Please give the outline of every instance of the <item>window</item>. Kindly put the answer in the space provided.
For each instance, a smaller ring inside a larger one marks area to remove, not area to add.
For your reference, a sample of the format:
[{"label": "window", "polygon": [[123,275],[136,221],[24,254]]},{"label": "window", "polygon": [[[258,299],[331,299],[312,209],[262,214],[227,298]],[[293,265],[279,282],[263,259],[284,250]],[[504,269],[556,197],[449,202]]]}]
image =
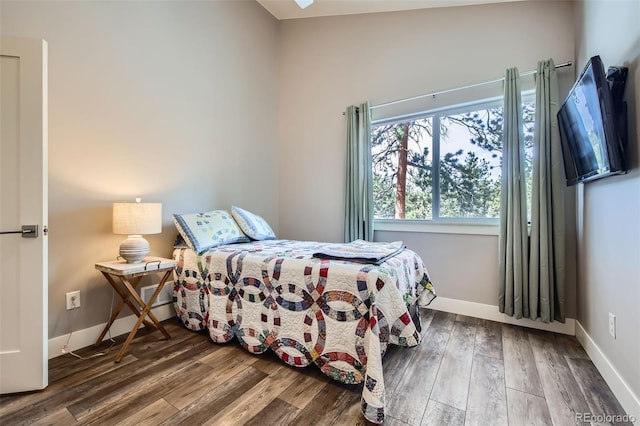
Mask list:
[{"label": "window", "polygon": [[[429,220],[433,222],[486,223],[497,223],[500,211],[500,185],[501,177],[503,108],[501,99],[493,99],[404,117],[373,122],[371,128],[372,139],[371,143],[374,185],[374,218],[379,219],[402,219]],[[525,144],[525,158],[528,187],[531,183],[534,99],[530,94],[523,97],[523,108]]]}]

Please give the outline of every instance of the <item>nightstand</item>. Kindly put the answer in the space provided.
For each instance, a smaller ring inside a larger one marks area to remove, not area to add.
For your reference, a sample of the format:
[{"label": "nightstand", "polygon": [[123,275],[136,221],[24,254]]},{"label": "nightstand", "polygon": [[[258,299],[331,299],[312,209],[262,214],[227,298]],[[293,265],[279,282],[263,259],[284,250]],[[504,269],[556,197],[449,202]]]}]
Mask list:
[{"label": "nightstand", "polygon": [[[109,321],[94,345],[99,346],[113,323],[125,305],[139,318],[116,357],[115,362],[120,362],[129,345],[135,336],[139,327],[143,324],[147,327],[159,330],[167,340],[171,337],[151,311],[151,307],[166,282],[169,278],[177,262],[171,259],[156,257],[146,257],[141,263],[127,263],[120,261],[99,262],[95,264],[95,268],[101,272],[120,297],[121,301],[114,311]],[[145,303],[137,292],[137,288],[143,276],[162,273],[162,279],[149,300]],[[147,316],[152,322],[147,321]]]}]

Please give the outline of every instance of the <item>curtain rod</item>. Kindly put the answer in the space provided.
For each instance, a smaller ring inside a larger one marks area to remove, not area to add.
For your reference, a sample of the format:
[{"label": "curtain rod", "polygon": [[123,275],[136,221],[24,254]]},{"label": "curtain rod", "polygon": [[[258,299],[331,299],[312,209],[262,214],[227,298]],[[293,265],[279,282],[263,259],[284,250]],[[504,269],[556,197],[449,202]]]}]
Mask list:
[{"label": "curtain rod", "polygon": [[[376,105],[370,106],[370,110],[378,108],[415,100],[427,97],[436,97],[434,96],[452,92],[467,89],[489,84],[496,83],[504,80],[504,77],[492,80],[468,85],[456,88],[448,89],[430,93],[388,102]],[[571,61],[555,65],[556,69],[565,67],[569,67],[573,65]],[[520,73],[520,77],[525,76],[536,74],[538,72],[535,70],[526,72]]]}]

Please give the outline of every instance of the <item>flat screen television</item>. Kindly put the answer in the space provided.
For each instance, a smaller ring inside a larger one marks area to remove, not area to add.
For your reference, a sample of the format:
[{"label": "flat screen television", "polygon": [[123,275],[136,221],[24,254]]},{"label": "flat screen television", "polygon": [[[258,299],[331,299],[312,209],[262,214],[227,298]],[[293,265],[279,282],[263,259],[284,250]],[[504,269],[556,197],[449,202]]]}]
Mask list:
[{"label": "flat screen television", "polygon": [[621,97],[627,72],[616,72],[621,68],[610,68],[611,80],[607,79],[600,56],[594,56],[588,62],[560,108],[558,114],[558,119],[567,185],[574,185],[617,174],[626,173],[623,138],[626,134],[626,109]]}]

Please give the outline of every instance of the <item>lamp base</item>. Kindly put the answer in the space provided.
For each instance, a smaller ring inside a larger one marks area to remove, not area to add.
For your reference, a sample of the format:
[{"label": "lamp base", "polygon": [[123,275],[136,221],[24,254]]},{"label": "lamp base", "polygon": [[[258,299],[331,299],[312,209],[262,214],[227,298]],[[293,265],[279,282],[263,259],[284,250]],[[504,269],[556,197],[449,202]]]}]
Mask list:
[{"label": "lamp base", "polygon": [[122,242],[119,249],[119,255],[127,261],[127,263],[140,263],[149,254],[150,248],[149,242],[140,235],[129,235],[127,239]]}]

